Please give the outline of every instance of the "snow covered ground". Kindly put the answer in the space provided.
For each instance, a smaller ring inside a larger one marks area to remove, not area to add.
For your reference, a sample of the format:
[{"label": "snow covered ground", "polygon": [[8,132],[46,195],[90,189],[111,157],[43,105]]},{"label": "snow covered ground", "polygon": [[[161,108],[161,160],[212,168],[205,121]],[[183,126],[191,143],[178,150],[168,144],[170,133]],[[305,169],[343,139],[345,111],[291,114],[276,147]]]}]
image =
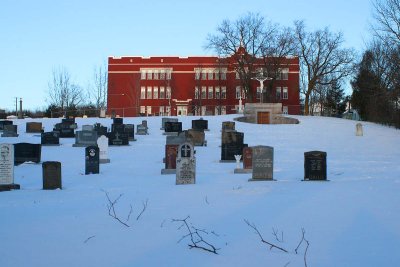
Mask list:
[{"label": "snow covered ground", "polygon": [[[109,147],[110,164],[102,164],[98,175],[84,175],[84,148],[72,147],[74,139],[60,139],[61,147],[42,147],[42,161],[61,161],[63,190],[42,191],[42,164],[25,164],[15,167],[15,182],[21,185],[21,190],[0,193],[0,266],[235,266],[304,266],[305,243],[295,252],[304,228],[309,247],[306,256],[308,266],[400,266],[400,130],[364,122],[364,137],[355,137],[355,121],[320,117],[297,117],[301,123],[297,125],[259,125],[236,122],[236,129],[245,133],[244,141],[250,146],[265,145],[274,146],[274,182],[247,182],[252,174],[233,174],[236,163],[220,163],[221,122],[234,119],[233,115],[207,117],[210,131],[206,133],[208,147],[196,147],[197,166],[196,185],[175,186],[175,175],[162,175],[165,138],[162,134],[160,117],[147,117],[150,135],[136,136],[137,142],[131,142],[129,147]],[[303,153],[312,150],[327,151],[328,182],[303,182]],[[217,255],[198,249],[189,249],[190,238],[179,241],[187,232],[175,219],[185,219],[188,215],[190,224],[209,233],[200,232],[204,239],[219,249]],[[0,143],[13,143],[22,142],[41,143],[37,135],[24,133],[26,121],[42,121],[47,132],[61,119],[15,120],[19,127],[20,138],[0,138]],[[113,201],[123,194],[115,206],[117,215],[125,222],[133,205],[127,228],[108,215],[108,202],[105,191]],[[265,240],[288,250],[288,254],[272,248],[261,242],[259,237],[243,220],[255,224]],[[77,119],[78,127],[99,122],[109,127],[112,119]],[[191,128],[191,120],[199,117],[179,117],[184,129]],[[125,118],[123,123],[140,123],[143,118]],[[149,205],[137,220],[146,200]],[[280,243],[273,234],[273,228],[279,233]]]}]

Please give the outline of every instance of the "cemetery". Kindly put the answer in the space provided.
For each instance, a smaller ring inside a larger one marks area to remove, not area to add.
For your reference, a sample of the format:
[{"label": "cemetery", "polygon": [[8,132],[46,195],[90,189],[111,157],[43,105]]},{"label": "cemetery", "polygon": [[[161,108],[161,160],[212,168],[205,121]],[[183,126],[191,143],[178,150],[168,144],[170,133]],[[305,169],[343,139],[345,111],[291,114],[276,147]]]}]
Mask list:
[{"label": "cemetery", "polygon": [[[185,266],[226,266],[263,266],[271,261],[281,266],[303,266],[304,247],[300,245],[299,253],[284,253],[264,245],[253,231],[256,225],[265,240],[281,246],[275,238],[282,232],[284,244],[296,247],[301,238],[302,228],[310,245],[307,255],[308,266],[337,266],[338,262],[348,262],[352,267],[382,262],[370,253],[354,254],[354,246],[377,253],[388,259],[385,263],[397,262],[396,250],[400,243],[398,236],[400,172],[398,161],[400,146],[398,130],[366,122],[361,126],[355,121],[332,118],[294,116],[299,124],[260,125],[238,121],[235,115],[210,117],[134,118],[111,118],[42,119],[40,127],[51,131],[34,134],[27,127],[30,119],[14,120],[3,125],[9,130],[11,137],[0,137],[0,202],[7,219],[0,221],[0,232],[7,244],[0,253],[0,266],[41,266],[44,262],[56,266],[176,266],[176,257]],[[186,238],[179,242],[184,234],[177,230],[181,223],[195,226],[198,232],[217,249],[215,255],[203,250],[188,249]],[[10,256],[17,251],[26,257]],[[110,251],[113,257],[101,252],[106,249]]]}]

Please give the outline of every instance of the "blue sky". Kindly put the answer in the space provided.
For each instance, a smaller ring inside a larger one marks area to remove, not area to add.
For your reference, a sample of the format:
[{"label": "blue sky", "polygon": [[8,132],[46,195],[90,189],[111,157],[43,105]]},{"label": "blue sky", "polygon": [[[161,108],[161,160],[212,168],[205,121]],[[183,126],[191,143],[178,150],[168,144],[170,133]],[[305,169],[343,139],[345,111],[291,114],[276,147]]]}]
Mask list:
[{"label": "blue sky", "polygon": [[370,0],[337,0],[333,1],[315,0],[290,0],[286,1],[268,0],[203,0],[199,1],[171,0],[122,1],[84,0],[57,1],[51,0],[1,0],[0,8],[0,109],[15,110],[15,97],[23,97],[24,108],[33,109],[45,107],[49,80],[53,69],[62,66],[66,68],[77,83],[85,88],[92,80],[94,68],[106,62],[108,56],[140,55],[144,56],[161,55],[176,55],[180,56],[201,55],[212,55],[212,51],[203,50],[207,34],[214,33],[217,26],[224,19],[234,20],[248,12],[258,12],[267,19],[286,26],[291,26],[294,20],[304,19],[309,30],[329,26],[331,31],[342,31],[348,47],[352,47],[361,52],[369,38],[368,26],[371,19],[372,5]]}]

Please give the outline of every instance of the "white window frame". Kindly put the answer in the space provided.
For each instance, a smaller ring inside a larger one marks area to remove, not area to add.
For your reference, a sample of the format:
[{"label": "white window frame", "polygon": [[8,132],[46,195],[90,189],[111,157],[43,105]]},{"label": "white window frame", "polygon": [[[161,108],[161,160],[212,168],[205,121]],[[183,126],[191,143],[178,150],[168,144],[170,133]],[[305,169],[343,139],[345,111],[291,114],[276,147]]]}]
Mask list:
[{"label": "white window frame", "polygon": [[226,106],[221,106],[221,115],[226,115]]},{"label": "white window frame", "polygon": [[226,99],[226,86],[222,86],[221,89],[221,99]]},{"label": "white window frame", "polygon": [[288,106],[283,106],[282,108],[282,112],[284,115],[288,115]]},{"label": "white window frame", "polygon": [[140,99],[146,99],[146,87],[144,86],[141,87],[141,92]]},{"label": "white window frame", "polygon": [[150,86],[147,87],[147,91],[146,98],[148,99],[152,99],[152,87]]},{"label": "white window frame", "polygon": [[152,80],[152,70],[147,70],[147,80]]},{"label": "white window frame", "polygon": [[218,86],[216,87],[215,88],[215,99],[220,99],[221,98],[220,91],[220,87]]},{"label": "white window frame", "polygon": [[282,90],[282,99],[288,99],[288,87],[283,87]]},{"label": "white window frame", "polygon": [[206,98],[207,96],[207,87],[206,86],[202,86],[201,89],[201,99],[208,99]]},{"label": "white window frame", "polygon": [[147,74],[145,70],[144,70],[139,71],[141,72],[141,80],[146,80],[146,74]]},{"label": "white window frame", "polygon": [[205,70],[202,70],[201,75],[202,80],[207,80],[207,74]]},{"label": "white window frame", "polygon": [[281,100],[282,94],[282,88],[280,87],[276,87],[276,99]]},{"label": "white window frame", "polygon": [[261,95],[261,87],[258,86],[256,89],[256,99],[260,99]]},{"label": "white window frame", "polygon": [[213,87],[211,86],[209,87],[208,88],[208,99],[213,99],[214,97]]},{"label": "white window frame", "polygon": [[196,85],[195,90],[195,99],[199,99],[199,89]]},{"label": "white window frame", "polygon": [[164,106],[160,106],[159,108],[159,112],[160,116],[163,116],[164,114]]},{"label": "white window frame", "polygon": [[146,107],[144,106],[140,106],[140,112],[141,114],[145,114],[146,112]]},{"label": "white window frame", "polygon": [[153,99],[158,99],[158,88],[159,87],[155,86],[153,88]]},{"label": "white window frame", "polygon": [[210,70],[208,72],[208,78],[207,76],[208,80],[213,80],[213,72],[214,71]]},{"label": "white window frame", "polygon": [[171,87],[169,86],[167,86],[166,91],[166,99],[171,99]]},{"label": "white window frame", "polygon": [[167,70],[166,73],[167,78],[166,76],[167,81],[168,80],[171,80],[172,72],[172,70]]},{"label": "white window frame", "polygon": [[154,80],[158,80],[159,78],[159,70],[154,70],[154,74],[153,78]]},{"label": "white window frame", "polygon": [[201,70],[199,69],[195,69],[195,80],[199,80],[201,76]]},{"label": "white window frame", "polygon": [[147,106],[146,109],[147,115],[153,114],[152,113],[152,106]]},{"label": "white window frame", "polygon": [[236,86],[236,99],[240,99],[241,93],[242,93],[241,86]]},{"label": "white window frame", "polygon": [[165,80],[165,71],[166,70],[162,69],[160,71],[160,80]]},{"label": "white window frame", "polygon": [[165,87],[163,86],[160,87],[159,99],[165,99]]},{"label": "white window frame", "polygon": [[223,71],[222,69],[221,76],[221,80],[226,80],[227,76],[227,71],[225,68]]}]

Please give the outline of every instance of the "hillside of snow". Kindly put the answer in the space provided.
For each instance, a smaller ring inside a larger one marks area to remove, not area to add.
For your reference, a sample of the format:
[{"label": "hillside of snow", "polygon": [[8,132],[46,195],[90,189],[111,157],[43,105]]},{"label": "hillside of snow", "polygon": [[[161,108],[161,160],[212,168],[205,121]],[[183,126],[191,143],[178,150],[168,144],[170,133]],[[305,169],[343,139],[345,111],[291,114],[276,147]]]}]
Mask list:
[{"label": "hillside of snow", "polygon": [[[235,115],[205,117],[211,130],[206,132],[207,147],[196,147],[196,185],[175,185],[175,175],[162,175],[165,140],[161,130],[161,117],[135,118],[124,118],[124,123],[140,124],[143,119],[147,119],[150,135],[134,137],[138,140],[127,146],[109,147],[110,164],[100,164],[100,174],[85,175],[84,147],[72,147],[74,139],[61,138],[59,147],[42,147],[42,161],[61,161],[63,190],[42,190],[42,165],[25,163],[14,168],[15,183],[21,184],[21,190],[0,192],[0,267],[21,266],[97,266],[305,266],[304,257],[309,267],[336,266],[400,266],[400,131],[395,129],[363,121],[364,137],[355,136],[355,121],[334,118],[294,116],[301,121],[296,125],[261,125],[236,122],[236,130],[244,133],[244,142],[250,146],[263,145],[274,147],[274,181],[247,182],[252,174],[233,174],[236,163],[220,163],[221,123],[233,119]],[[327,173],[329,182],[304,182],[304,151],[318,150],[327,152]],[[60,119],[26,119],[14,121],[21,135],[17,138],[0,138],[0,143],[40,143],[40,135],[25,133],[25,123],[29,121],[41,121],[48,132]],[[217,254],[189,247],[190,241],[187,230],[178,220],[186,219],[188,223],[197,228],[203,239],[217,248]],[[99,122],[110,128],[112,119],[76,119],[78,130],[84,125]],[[114,206],[117,217],[130,227],[125,226],[109,215],[107,193],[111,201],[118,199]],[[265,244],[245,220],[256,226],[264,240],[285,249],[287,253]],[[184,129],[191,128],[191,120],[200,117],[179,117]],[[294,252],[302,237],[302,228],[309,245],[307,252],[305,242]]]}]

